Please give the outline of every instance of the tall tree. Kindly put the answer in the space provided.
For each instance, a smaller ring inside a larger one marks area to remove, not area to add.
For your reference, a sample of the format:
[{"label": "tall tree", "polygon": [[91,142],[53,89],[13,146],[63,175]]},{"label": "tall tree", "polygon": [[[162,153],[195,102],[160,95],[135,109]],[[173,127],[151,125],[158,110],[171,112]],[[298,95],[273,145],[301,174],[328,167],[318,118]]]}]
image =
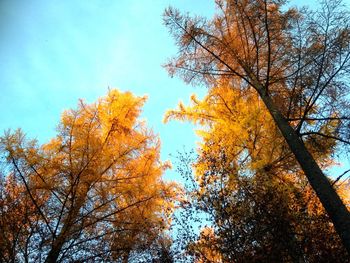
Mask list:
[{"label": "tall tree", "polygon": [[[323,1],[318,11],[284,7],[285,1],[275,0],[217,0],[217,6],[219,11],[211,21],[198,17],[192,18],[172,8],[166,9],[164,17],[165,23],[176,40],[179,47],[178,56],[172,59],[166,66],[171,74],[177,74],[183,77],[185,81],[195,83],[199,81],[212,85],[218,81],[230,83],[230,87],[248,92],[256,92],[268,110],[282,135],[333,222],[337,232],[340,236],[346,249],[350,254],[350,214],[329,181],[325,176],[304,142],[309,138],[321,137],[335,140],[340,144],[349,145],[349,104],[347,98],[349,87],[347,83],[350,66],[350,37],[349,14],[340,1]],[[320,127],[331,120],[336,120],[337,124],[334,130],[313,130],[315,123]]]},{"label": "tall tree", "polygon": [[99,99],[96,103],[88,104],[80,101],[77,109],[64,111],[58,129],[58,134],[49,142],[40,146],[35,140],[29,142],[20,130],[6,133],[1,139],[1,154],[4,158],[1,192],[0,231],[5,238],[0,243],[1,261],[46,262],[91,262],[123,260],[127,262],[131,255],[144,252],[160,243],[160,237],[166,235],[164,231],[168,227],[173,204],[173,198],[176,193],[176,184],[162,182],[162,175],[168,164],[160,162],[159,151],[159,139],[138,118],[146,98],[133,96],[130,92],[123,93],[116,90],[110,90],[107,96]]},{"label": "tall tree", "polygon": [[[204,228],[198,240],[195,235],[184,234],[180,239],[189,241],[188,251],[200,262],[342,262],[346,261],[346,252],[336,234],[328,216],[307,183],[294,157],[289,150],[266,108],[260,100],[257,94],[244,92],[223,85],[209,89],[209,94],[200,100],[193,95],[189,107],[180,103],[178,109],[169,111],[166,116],[166,120],[174,118],[184,120],[188,120],[200,125],[199,133],[202,139],[198,152],[198,157],[192,161],[189,155],[181,155],[179,171],[189,182],[183,204],[186,221],[191,215],[194,221],[203,219],[205,214],[210,228]],[[333,164],[332,159],[335,143],[333,139],[314,140],[314,138],[308,138],[305,143],[318,163],[326,168]],[[345,197],[349,189],[348,181],[335,184],[341,196]],[[333,130],[336,121],[332,120],[320,127],[313,127],[323,130]],[[195,179],[192,178],[192,172],[189,165],[193,165],[195,169]],[[350,200],[344,199],[348,206]],[[187,226],[184,221],[181,226]]]}]

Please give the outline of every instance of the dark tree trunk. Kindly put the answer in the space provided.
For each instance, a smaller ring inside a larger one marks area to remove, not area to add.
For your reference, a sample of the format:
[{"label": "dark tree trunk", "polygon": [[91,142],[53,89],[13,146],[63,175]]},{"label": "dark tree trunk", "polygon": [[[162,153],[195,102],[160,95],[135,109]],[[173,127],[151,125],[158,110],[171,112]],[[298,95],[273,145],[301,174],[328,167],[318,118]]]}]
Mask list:
[{"label": "dark tree trunk", "polygon": [[350,214],[346,207],[335,190],[334,189],[327,178],[323,173],[317,163],[309,152],[301,139],[293,128],[289,124],[275,105],[271,99],[266,93],[264,88],[258,84],[255,87],[275,122],[290,148],[305,174],[310,184],[315,191],[325,209],[333,223],[335,228],[350,256]]},{"label": "dark tree trunk", "polygon": [[[70,234],[74,233],[74,229],[75,231],[77,226],[74,225],[74,221],[78,218],[80,208],[81,208],[85,200],[89,187],[87,187],[83,190],[85,190],[80,197],[76,197],[75,201],[76,205],[72,207],[70,211],[68,216],[65,221],[61,231],[57,237],[53,242],[51,249],[45,261],[45,263],[53,263],[57,262],[57,260],[62,250],[62,248],[68,237],[68,239],[71,237]],[[71,201],[74,202],[74,200]]]},{"label": "dark tree trunk", "polygon": [[62,249],[64,242],[64,240],[59,240],[57,239],[52,246],[52,247],[45,261],[45,263],[53,263],[57,262],[57,260]]}]

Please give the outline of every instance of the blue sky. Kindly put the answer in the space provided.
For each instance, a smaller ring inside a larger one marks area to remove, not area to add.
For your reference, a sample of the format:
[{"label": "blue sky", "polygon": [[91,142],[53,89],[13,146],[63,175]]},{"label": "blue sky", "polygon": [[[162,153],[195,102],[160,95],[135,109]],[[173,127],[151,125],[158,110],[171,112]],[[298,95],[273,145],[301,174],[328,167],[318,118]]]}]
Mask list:
[{"label": "blue sky", "polygon": [[214,0],[98,0],[80,1],[60,0],[40,1],[0,0],[0,113],[0,131],[10,128],[14,129],[20,127],[32,138],[38,138],[41,143],[55,135],[55,128],[59,121],[61,112],[65,109],[75,107],[78,99],[84,97],[89,103],[106,94],[108,87],[131,91],[138,95],[148,95],[149,99],[144,108],[143,116],[156,133],[160,134],[162,142],[162,160],[169,159],[169,155],[183,149],[183,144],[188,149],[195,146],[194,142],[196,138],[191,125],[174,122],[165,125],[161,122],[166,109],[176,106],[180,99],[186,102],[193,92],[204,94],[205,88],[186,86],[181,80],[169,77],[161,66],[168,58],[176,53],[176,46],[162,23],[162,14],[165,8],[170,5],[195,14],[210,16],[214,13]]},{"label": "blue sky", "polygon": [[179,99],[187,100],[190,94],[194,92],[205,93],[204,89],[194,89],[178,79],[168,77],[167,73],[161,66],[167,58],[176,53],[176,47],[162,23],[162,13],[167,6],[172,5],[184,10],[204,15],[210,15],[214,10],[214,1],[193,0],[189,6],[189,0],[123,0],[59,1],[31,1],[1,0],[0,5],[0,85],[1,92],[0,101],[0,130],[20,127],[31,137],[38,138],[40,142],[45,142],[55,134],[55,128],[59,121],[61,112],[65,109],[75,107],[78,99],[84,97],[89,103],[106,94],[108,87],[131,91],[138,95],[149,95],[148,101],[144,108],[143,116],[156,133],[160,134],[162,142],[162,159],[168,159],[170,154],[186,145],[193,147],[195,138],[191,126],[172,122],[166,125],[161,123],[165,110],[176,105]]}]

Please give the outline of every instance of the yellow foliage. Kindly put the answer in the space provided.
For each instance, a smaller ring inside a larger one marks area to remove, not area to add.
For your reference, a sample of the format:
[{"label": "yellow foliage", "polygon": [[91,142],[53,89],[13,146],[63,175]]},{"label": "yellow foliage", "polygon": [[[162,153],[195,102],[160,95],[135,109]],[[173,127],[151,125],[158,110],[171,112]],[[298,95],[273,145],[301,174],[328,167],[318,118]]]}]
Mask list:
[{"label": "yellow foliage", "polygon": [[22,132],[9,133],[0,140],[9,164],[15,165],[16,174],[29,185],[27,190],[32,196],[32,201],[41,204],[39,214],[45,218],[46,227],[59,232],[51,235],[52,249],[55,249],[71,239],[78,240],[77,233],[83,233],[93,240],[98,236],[102,236],[108,247],[117,249],[122,244],[132,250],[151,243],[169,227],[171,214],[174,208],[174,203],[179,187],[174,183],[162,181],[162,176],[165,170],[169,168],[169,163],[160,162],[160,141],[139,117],[146,98],[134,96],[131,92],[121,92],[117,90],[110,90],[106,96],[91,104],[81,101],[76,109],[66,110],[62,115],[57,136],[43,146],[38,146],[36,142],[26,142]]},{"label": "yellow foliage", "polygon": [[[212,153],[217,155],[224,150],[227,160],[236,161],[235,165],[242,170],[247,168],[256,170],[261,169],[277,160],[285,151],[283,147],[284,143],[282,138],[277,130],[272,119],[257,95],[251,92],[234,89],[227,85],[222,85],[210,89],[208,95],[200,102],[195,95],[191,95],[191,105],[187,107],[180,103],[178,110],[171,110],[166,113],[164,121],[166,122],[172,119],[187,120],[197,124],[201,125],[197,133],[202,139],[200,146],[200,154]],[[196,167],[198,174],[202,174],[208,168],[206,163],[199,163]]]},{"label": "yellow foliage", "polygon": [[219,251],[215,248],[214,244],[216,239],[215,234],[213,229],[209,227],[204,227],[201,231],[199,240],[193,244],[191,244],[189,249],[195,253],[196,254],[198,254],[195,261],[197,263],[204,263],[208,262],[213,263],[221,263],[223,262],[222,257]]},{"label": "yellow foliage", "polygon": [[[294,157],[290,153],[289,149],[269,113],[260,99],[258,93],[248,90],[235,89],[224,80],[217,86],[209,89],[207,96],[200,100],[193,94],[191,97],[191,103],[186,107],[181,101],[176,110],[168,110],[165,116],[164,122],[174,119],[185,121],[189,121],[199,126],[196,132],[202,139],[198,151],[201,157],[209,155],[219,157],[224,156],[231,168],[234,166],[238,173],[246,173],[250,171],[269,170],[274,168],[276,173],[285,173],[299,169]],[[316,137],[310,137],[305,142],[310,151],[322,167],[328,167],[333,164],[331,158],[331,154],[334,149],[335,141],[330,139],[321,141]],[[196,169],[197,175],[203,175],[206,171],[210,170],[210,161],[208,164],[208,158],[202,158],[202,160],[196,164]],[[321,127],[322,133],[327,134],[332,134],[337,126],[337,120],[331,120]]]}]

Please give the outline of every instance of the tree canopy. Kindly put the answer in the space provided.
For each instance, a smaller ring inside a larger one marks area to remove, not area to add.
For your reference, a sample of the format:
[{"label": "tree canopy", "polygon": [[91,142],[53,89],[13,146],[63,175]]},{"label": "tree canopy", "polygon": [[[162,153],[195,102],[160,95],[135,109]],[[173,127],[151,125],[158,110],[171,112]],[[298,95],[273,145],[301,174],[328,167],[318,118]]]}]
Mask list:
[{"label": "tree canopy", "polygon": [[[330,220],[310,186],[302,175],[302,171],[291,153],[263,103],[259,99],[258,95],[239,91],[227,86],[219,86],[210,89],[208,94],[201,101],[193,95],[189,107],[180,103],[178,109],[168,111],[165,120],[176,119],[192,121],[198,124],[198,133],[202,140],[199,145],[197,157],[186,154],[180,155],[179,167],[188,166],[188,169],[178,169],[187,181],[186,196],[182,203],[184,221],[179,220],[184,229],[179,238],[188,254],[193,256],[195,262],[343,262],[347,256],[340,240],[336,234]],[[311,138],[306,144],[316,160],[325,169],[333,164],[332,155],[334,142],[320,141],[315,143]],[[190,229],[187,222],[189,217],[195,222],[202,222],[201,218],[207,218],[206,225],[202,228],[199,238],[195,233],[187,234]],[[341,183],[335,183],[338,192],[345,202],[349,206],[349,180]],[[193,176],[191,166],[195,169]]]},{"label": "tree canopy", "polygon": [[[348,80],[350,64],[350,37],[349,14],[340,1],[323,1],[319,10],[313,11],[306,9],[289,8],[285,6],[285,1],[273,0],[252,1],[248,0],[216,1],[218,11],[212,20],[182,14],[174,8],[167,9],[164,14],[164,22],[174,37],[179,48],[178,55],[169,61],[166,67],[171,75],[177,74],[186,81],[195,84],[202,81],[210,87],[227,82],[231,88],[245,92],[258,94],[288,146],[333,222],[337,231],[350,254],[350,213],[321,169],[314,152],[306,142],[312,140],[316,143],[321,138],[328,144],[349,146],[349,139],[348,127],[349,123]],[[344,147],[336,148],[341,151]]]},{"label": "tree canopy", "polygon": [[126,260],[153,247],[160,249],[160,244],[169,244],[165,231],[169,226],[173,202],[176,192],[176,185],[162,181],[162,175],[169,165],[160,161],[159,154],[159,140],[139,117],[143,105],[147,97],[137,97],[128,92],[123,93],[116,90],[110,90],[106,96],[91,104],[80,101],[78,107],[64,112],[57,130],[57,135],[48,143],[40,145],[34,140],[27,140],[24,134],[21,130],[7,132],[1,139],[1,152],[4,167],[1,182],[0,240],[1,262],[83,262],[91,262],[119,260]]}]

